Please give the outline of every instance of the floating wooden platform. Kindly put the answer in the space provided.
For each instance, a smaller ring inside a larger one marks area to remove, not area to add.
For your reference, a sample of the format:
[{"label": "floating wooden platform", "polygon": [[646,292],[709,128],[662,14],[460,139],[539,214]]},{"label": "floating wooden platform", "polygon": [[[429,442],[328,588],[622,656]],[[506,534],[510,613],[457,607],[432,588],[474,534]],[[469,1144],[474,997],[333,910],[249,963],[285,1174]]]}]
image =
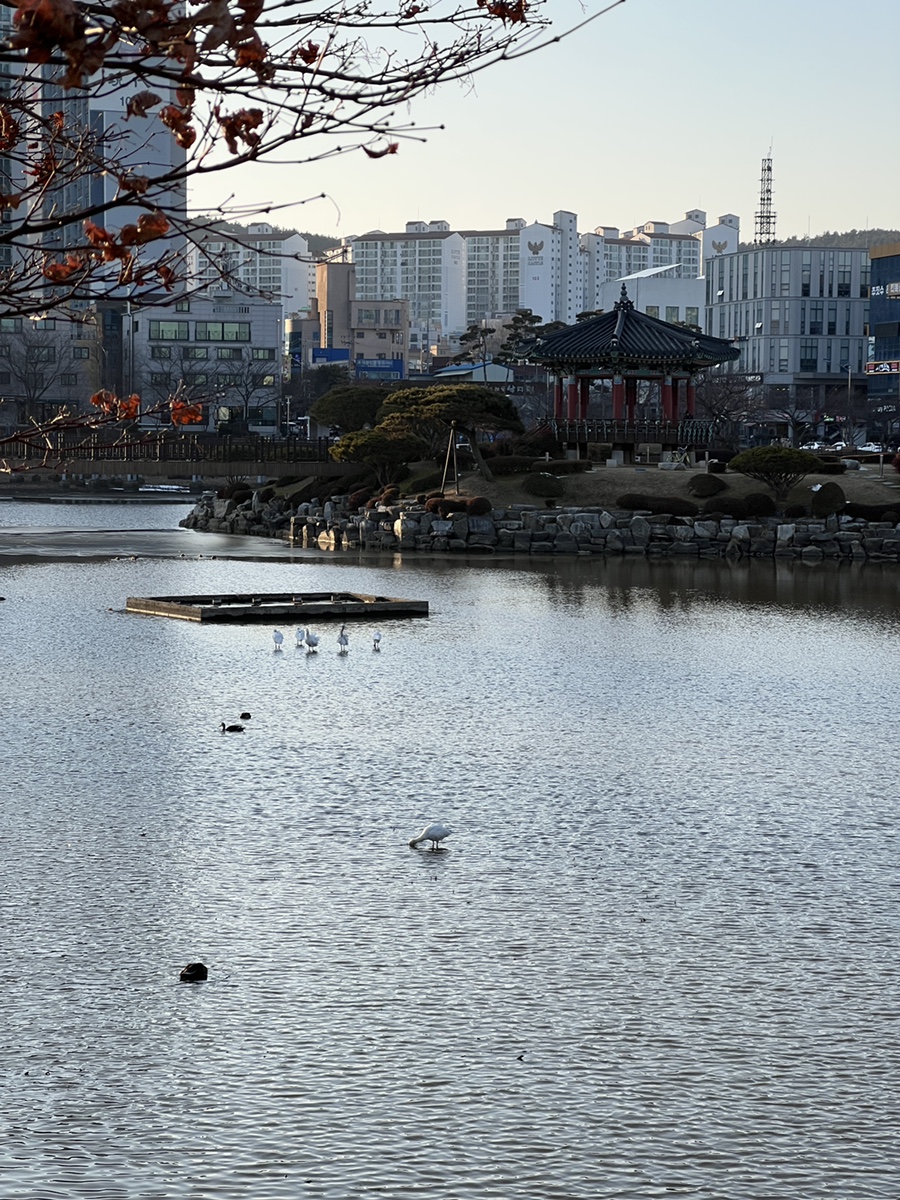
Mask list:
[{"label": "floating wooden platform", "polygon": [[318,593],[266,593],[170,596],[141,598],[131,596],[125,601],[128,612],[202,622],[257,622],[304,624],[313,619],[373,619],[389,617],[428,616],[429,602],[363,594],[322,592]]}]

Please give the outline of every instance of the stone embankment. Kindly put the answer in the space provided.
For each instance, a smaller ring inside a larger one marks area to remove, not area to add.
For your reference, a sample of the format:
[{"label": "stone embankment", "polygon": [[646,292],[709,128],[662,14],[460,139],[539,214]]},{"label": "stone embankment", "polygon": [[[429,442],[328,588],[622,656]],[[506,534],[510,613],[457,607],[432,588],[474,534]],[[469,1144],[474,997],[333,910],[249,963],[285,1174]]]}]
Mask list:
[{"label": "stone embankment", "polygon": [[536,555],[643,555],[653,558],[763,558],[820,560],[900,561],[900,525],[835,516],[786,520],[775,517],[741,520],[728,517],[678,517],[632,511],[517,505],[482,516],[453,513],[445,518],[427,511],[419,504],[408,502],[349,513],[343,496],[303,504],[294,509],[282,497],[264,501],[257,494],[241,504],[204,495],[181,525],[201,531],[280,538],[305,547],[392,552],[461,553]]}]

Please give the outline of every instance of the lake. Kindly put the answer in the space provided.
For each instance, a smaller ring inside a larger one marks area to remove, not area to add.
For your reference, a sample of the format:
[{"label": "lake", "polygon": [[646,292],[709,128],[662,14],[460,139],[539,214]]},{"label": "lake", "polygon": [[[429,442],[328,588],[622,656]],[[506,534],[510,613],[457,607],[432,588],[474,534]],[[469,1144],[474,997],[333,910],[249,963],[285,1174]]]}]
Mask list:
[{"label": "lake", "polygon": [[[895,566],[593,560],[502,562],[332,556],[176,529],[182,508],[0,504],[0,589],[5,671],[0,1002],[4,1105],[0,1196],[25,1199],[358,1200],[619,1200],[679,1196],[699,1200],[895,1200],[898,1194],[900,887],[891,717],[900,574]],[[125,614],[127,595],[336,589],[428,599],[428,619],[383,621],[380,654],[367,621],[349,625],[350,654],[339,656],[336,625],[321,622],[318,654],[295,648],[293,629],[275,652],[269,626],[205,626]],[[443,851],[410,850],[408,840],[432,819],[453,825]],[[180,984],[180,967],[200,959],[210,967],[207,983]],[[253,713],[243,734],[219,733],[244,710]]]}]

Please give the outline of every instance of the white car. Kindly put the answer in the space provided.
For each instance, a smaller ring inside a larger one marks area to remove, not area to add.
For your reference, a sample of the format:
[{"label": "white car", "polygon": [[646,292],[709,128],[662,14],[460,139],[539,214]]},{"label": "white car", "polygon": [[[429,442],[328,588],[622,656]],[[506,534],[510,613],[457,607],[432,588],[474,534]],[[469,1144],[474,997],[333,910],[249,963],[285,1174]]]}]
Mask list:
[{"label": "white car", "polygon": [[883,448],[881,444],[869,442],[857,448],[862,452],[869,453],[879,453],[883,452]]}]

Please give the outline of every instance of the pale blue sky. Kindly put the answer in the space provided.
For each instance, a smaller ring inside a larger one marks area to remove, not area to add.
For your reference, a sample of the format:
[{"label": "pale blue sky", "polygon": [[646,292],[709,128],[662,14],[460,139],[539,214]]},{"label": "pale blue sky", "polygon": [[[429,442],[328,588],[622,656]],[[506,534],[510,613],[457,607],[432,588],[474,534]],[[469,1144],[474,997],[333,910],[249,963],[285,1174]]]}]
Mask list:
[{"label": "pale blue sky", "polygon": [[[783,236],[867,226],[900,227],[900,86],[895,65],[900,26],[900,0],[628,0],[579,34],[521,62],[503,65],[478,77],[469,91],[452,86],[413,106],[412,116],[422,125],[444,123],[425,145],[405,143],[394,157],[371,161],[361,154],[315,167],[259,167],[227,181],[240,202],[264,202],[267,197],[327,192],[333,199],[286,210],[276,221],[336,236],[374,229],[398,230],[410,219],[445,219],[455,228],[501,228],[508,217],[547,220],[557,208],[577,212],[582,232],[604,223],[625,228],[648,219],[678,221],[687,208],[702,207],[713,221],[722,212],[738,213],[744,238],[752,238],[762,158],[772,143],[777,234]],[[560,30],[605,4],[550,0],[546,10]]]}]

